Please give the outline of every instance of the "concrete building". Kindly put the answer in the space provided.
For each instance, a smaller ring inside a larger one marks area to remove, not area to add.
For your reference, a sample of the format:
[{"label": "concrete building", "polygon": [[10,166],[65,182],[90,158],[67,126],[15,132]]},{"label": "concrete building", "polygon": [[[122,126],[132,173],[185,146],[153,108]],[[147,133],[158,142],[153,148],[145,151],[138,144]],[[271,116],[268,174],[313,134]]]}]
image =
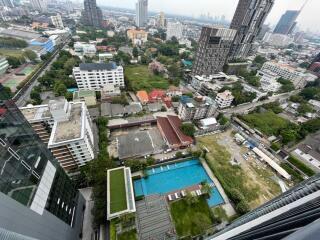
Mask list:
[{"label": "concrete building", "polygon": [[74,50],[77,55],[82,56],[94,57],[96,54],[97,50],[95,45],[93,44],[78,42],[77,41],[74,45]]},{"label": "concrete building", "polygon": [[207,97],[198,97],[193,99],[189,97],[183,96],[182,95],[178,108],[178,114],[181,119],[185,121],[193,120],[197,120],[210,117],[214,115],[217,111],[217,107],[215,103],[211,98]]},{"label": "concrete building", "polygon": [[158,27],[163,28],[165,28],[166,24],[166,21],[164,12],[160,12],[158,16],[157,23]]},{"label": "concrete building", "polygon": [[166,40],[170,40],[173,38],[171,37],[175,37],[179,40],[183,38],[183,25],[179,22],[169,22],[167,23],[166,34]]},{"label": "concrete building", "polygon": [[87,106],[95,106],[97,104],[96,93],[94,90],[78,90],[80,91],[75,91],[73,94],[73,102],[85,102]]},{"label": "concrete building", "polygon": [[142,30],[129,29],[127,32],[127,37],[131,40],[133,45],[141,45],[147,42],[148,34],[146,31]]},{"label": "concrete building", "polygon": [[77,83],[79,90],[91,90],[100,91],[106,86],[110,85],[120,87],[125,87],[124,80],[123,66],[117,66],[115,63],[111,62],[109,63],[81,63],[79,67],[73,67],[73,76]]},{"label": "concrete building", "polygon": [[32,126],[35,131],[51,151],[53,155],[67,172],[75,171],[81,166],[94,159],[94,141],[92,129],[92,123],[86,106],[84,102],[68,102],[64,99],[59,100],[52,100],[48,102],[50,104],[34,106],[20,108],[21,112]]},{"label": "concrete building", "polygon": [[9,67],[8,61],[7,61],[5,57],[1,56],[0,57],[0,76],[6,72]]},{"label": "concrete building", "polygon": [[268,32],[269,33],[266,33],[263,39],[263,42],[267,43],[273,46],[279,47],[283,47],[287,46],[295,41],[288,35],[272,33]]},{"label": "concrete building", "polygon": [[253,43],[255,42],[256,38],[260,32],[266,18],[271,10],[275,0],[239,0],[236,10],[231,23],[230,28],[237,31],[237,33],[232,46],[229,57],[230,59],[245,58],[250,55],[252,48]]},{"label": "concrete building", "polygon": [[63,22],[60,14],[55,15],[57,16],[52,16],[50,17],[51,19],[52,24],[57,28],[62,29],[64,28]]},{"label": "concrete building", "polygon": [[102,26],[102,12],[100,8],[98,6],[97,8],[96,0],[84,0],[84,9],[82,12],[82,20],[85,25],[96,27],[98,28]]},{"label": "concrete building", "polygon": [[298,17],[300,13],[300,11],[298,10],[287,10],[281,17],[274,30],[274,33],[279,34],[287,35],[291,34],[295,27],[297,23],[296,20]]},{"label": "concrete building", "polygon": [[0,6],[3,7],[14,8],[15,6],[12,0],[0,0]]},{"label": "concrete building", "polygon": [[148,0],[138,0],[136,4],[136,26],[140,28],[141,27],[145,27],[147,25],[148,19]]},{"label": "concrete building", "polygon": [[261,71],[269,70],[271,72],[278,75],[278,76],[291,81],[294,85],[296,89],[304,88],[308,81],[313,81],[318,78],[317,77],[317,76],[307,73],[304,72],[296,68],[294,68],[286,64],[270,61],[265,63],[264,64],[261,69]]},{"label": "concrete building", "polygon": [[233,41],[236,34],[235,30],[223,28],[219,28],[203,27],[201,33],[195,58],[193,65],[192,73],[196,75],[211,75],[215,73],[222,72],[227,59]]},{"label": "concrete building", "polygon": [[40,12],[46,12],[47,10],[47,1],[45,0],[31,0],[30,2],[33,9]]},{"label": "concrete building", "polygon": [[258,76],[262,77],[260,79],[261,89],[266,92],[277,92],[280,90],[281,86],[281,85],[277,80],[279,79],[279,75],[269,70],[266,69],[262,71],[260,69],[257,73],[257,77]]},{"label": "concrete building", "polygon": [[1,167],[0,182],[0,239],[22,239],[73,240],[80,239],[82,230],[84,198],[75,188],[72,182],[59,165],[57,161],[27,121],[21,112],[0,85],[0,107],[1,111],[0,146],[0,163]]},{"label": "concrete building", "polygon": [[233,102],[234,98],[231,92],[227,90],[221,93],[218,93],[215,99],[215,101],[220,109],[226,108],[231,106],[232,102]]}]

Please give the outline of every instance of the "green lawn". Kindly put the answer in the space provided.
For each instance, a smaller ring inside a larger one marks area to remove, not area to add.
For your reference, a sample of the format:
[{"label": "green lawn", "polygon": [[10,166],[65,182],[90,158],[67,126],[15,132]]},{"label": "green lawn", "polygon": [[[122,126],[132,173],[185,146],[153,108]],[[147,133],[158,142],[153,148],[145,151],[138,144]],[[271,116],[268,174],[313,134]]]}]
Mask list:
[{"label": "green lawn", "polygon": [[126,232],[120,235],[118,235],[118,240],[137,240],[137,234],[135,229],[132,230],[127,232]]},{"label": "green lawn", "polygon": [[166,89],[170,86],[168,80],[160,76],[152,74],[148,69],[148,66],[143,65],[139,65],[137,66],[129,66],[125,67],[125,76],[128,82],[129,87],[131,87],[133,91],[144,90],[148,91],[149,92],[154,89]]},{"label": "green lawn", "polygon": [[114,170],[110,172],[110,212],[113,213],[122,211],[126,209],[127,209],[126,195],[125,182],[124,173],[124,169],[117,169],[119,170]]},{"label": "green lawn", "polygon": [[177,233],[180,237],[189,236],[194,236],[204,232],[208,228],[213,225],[214,221],[213,216],[205,198],[200,197],[198,202],[190,205],[184,199],[174,202],[170,204],[170,209],[171,215],[174,221],[175,227]]},{"label": "green lawn", "polygon": [[241,118],[250,126],[259,130],[263,133],[269,136],[274,135],[279,135],[280,130],[287,128],[287,127],[290,123],[289,121],[285,119],[280,117],[271,111],[266,111],[268,112],[260,113],[254,113],[242,116]]},{"label": "green lawn", "polygon": [[22,57],[23,55],[23,54],[22,50],[15,49],[11,49],[1,48],[0,51],[0,55],[10,56],[17,57]]}]

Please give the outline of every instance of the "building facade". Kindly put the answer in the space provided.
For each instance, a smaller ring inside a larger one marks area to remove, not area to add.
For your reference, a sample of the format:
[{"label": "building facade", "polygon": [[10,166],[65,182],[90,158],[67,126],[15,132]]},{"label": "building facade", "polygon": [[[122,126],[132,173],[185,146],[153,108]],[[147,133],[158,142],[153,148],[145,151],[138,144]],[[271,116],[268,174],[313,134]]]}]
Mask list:
[{"label": "building facade", "polygon": [[276,62],[270,62],[272,61],[264,63],[264,64],[261,69],[262,73],[266,70],[275,74],[283,78],[291,81],[295,87],[297,89],[305,87],[306,83],[310,81],[314,81],[317,77],[317,76],[299,71],[297,71],[299,70],[288,65]]},{"label": "building facade", "polygon": [[234,99],[233,95],[232,94],[229,90],[227,90],[221,93],[218,93],[215,99],[215,101],[220,109],[230,107]]},{"label": "building facade", "polygon": [[145,27],[147,25],[148,19],[148,0],[138,0],[138,2],[136,4],[136,26],[140,28],[141,27]]},{"label": "building facade", "polygon": [[[66,174],[52,154],[33,129],[24,116],[18,109],[13,100],[7,98],[8,97],[0,84],[0,164],[1,168],[0,181],[0,228],[30,237],[36,239],[46,239],[50,240],[67,239],[80,239],[83,212],[82,211],[84,199],[74,187],[72,182]],[[0,232],[0,239],[4,236]]]},{"label": "building facade", "polygon": [[217,107],[215,103],[211,98],[207,97],[199,97],[194,99],[187,97],[181,97],[181,99],[178,108],[178,114],[180,118],[184,121],[195,120],[197,120],[210,117],[214,115],[217,111]]},{"label": "building facade", "polygon": [[76,171],[81,166],[94,159],[94,141],[92,129],[92,123],[86,106],[84,102],[68,102],[64,99],[60,100],[52,100],[46,105],[42,105],[20,108],[21,111],[41,139],[47,146],[63,168],[68,172]]},{"label": "building facade", "polygon": [[183,38],[183,25],[179,22],[169,22],[168,21],[166,31],[167,29],[166,36],[166,40],[170,40],[173,38],[171,37],[175,37],[179,40]]},{"label": "building facade", "polygon": [[41,12],[46,12],[47,10],[47,1],[45,0],[31,0],[30,3],[31,1],[31,5],[33,9],[38,11]]},{"label": "building facade", "polygon": [[8,61],[7,61],[5,57],[0,56],[0,75],[4,74],[7,70],[9,67]]},{"label": "building facade", "polygon": [[278,81],[279,77],[280,76],[275,73],[266,69],[263,71],[259,70],[257,73],[257,76],[261,77],[260,78],[261,89],[266,92],[277,92],[280,90],[281,86],[281,85]]},{"label": "building facade", "polygon": [[141,45],[148,41],[148,33],[146,31],[142,30],[129,29],[127,32],[127,37],[131,40],[133,45]]},{"label": "building facade", "polygon": [[282,34],[286,35],[291,34],[295,27],[297,23],[296,20],[298,17],[300,13],[300,11],[296,10],[288,10],[282,15],[274,30],[274,33],[278,34]]},{"label": "building facade", "polygon": [[62,29],[64,28],[63,22],[60,14],[55,15],[57,16],[52,16],[50,17],[51,19],[52,24],[57,28]]},{"label": "building facade", "polygon": [[15,7],[15,6],[12,0],[0,0],[0,6],[5,7],[11,8]]},{"label": "building facade", "polygon": [[123,66],[118,66],[112,62],[107,64],[103,63],[81,63],[79,67],[73,67],[73,75],[77,83],[79,89],[82,90],[87,89],[91,90],[100,91],[106,86],[111,85],[121,87],[121,88],[125,86],[124,79]]},{"label": "building facade", "polygon": [[239,0],[234,16],[231,23],[230,28],[236,30],[237,34],[232,45],[230,53],[230,59],[246,58],[250,53],[252,46],[258,35],[261,30],[265,20],[268,14],[271,10],[275,0]]},{"label": "building facade", "polygon": [[211,75],[215,73],[222,72],[227,59],[233,41],[236,34],[236,30],[223,28],[217,28],[203,27],[201,33],[200,38],[198,43],[198,47],[193,65],[192,73],[195,75]]},{"label": "building facade", "polygon": [[96,0],[84,0],[84,9],[82,13],[82,20],[85,25],[92,26],[98,28],[100,28],[101,27],[103,18],[102,17],[102,12],[100,8],[98,6],[97,8]]}]

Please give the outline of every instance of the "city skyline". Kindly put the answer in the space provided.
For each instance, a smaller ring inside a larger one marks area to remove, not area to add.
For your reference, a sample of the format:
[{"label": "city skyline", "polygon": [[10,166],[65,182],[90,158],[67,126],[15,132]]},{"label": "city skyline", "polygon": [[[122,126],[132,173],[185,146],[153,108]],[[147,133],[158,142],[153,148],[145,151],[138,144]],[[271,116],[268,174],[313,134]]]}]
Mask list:
[{"label": "city skyline", "polygon": [[[163,11],[168,14],[175,14],[187,16],[198,17],[202,14],[206,14],[209,12],[211,16],[220,16],[224,15],[228,21],[231,21],[237,5],[238,0],[223,0],[216,1],[202,0],[198,1],[196,5],[190,0],[183,1],[183,7],[178,7],[182,5],[182,0],[176,0],[177,4],[172,5],[169,0],[164,0],[160,2],[156,1],[149,1],[149,11]],[[309,30],[317,32],[320,32],[320,26],[313,23],[320,19],[320,16],[317,15],[317,11],[320,7],[320,2],[315,0],[310,0],[298,18],[298,28],[302,28],[304,30]],[[274,6],[269,15],[265,23],[275,26],[283,14],[288,10],[299,10],[306,0],[281,0],[283,1],[276,0]],[[110,1],[106,2],[101,0],[97,0],[98,5],[105,6],[121,7],[130,9],[134,9],[136,0],[120,0],[116,2]]]}]

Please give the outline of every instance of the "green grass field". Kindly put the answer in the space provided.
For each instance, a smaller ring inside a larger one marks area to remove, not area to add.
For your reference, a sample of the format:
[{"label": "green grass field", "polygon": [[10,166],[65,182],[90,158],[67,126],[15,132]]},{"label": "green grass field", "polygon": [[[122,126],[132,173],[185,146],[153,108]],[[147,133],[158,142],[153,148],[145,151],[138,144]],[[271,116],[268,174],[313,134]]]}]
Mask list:
[{"label": "green grass field", "polygon": [[124,169],[117,169],[119,170],[114,170],[110,172],[110,212],[113,213],[122,211],[126,209],[127,209],[126,193],[125,182],[124,173]]},{"label": "green grass field", "polygon": [[155,75],[151,73],[148,69],[148,66],[143,65],[139,65],[137,66],[127,66],[125,69],[125,76],[127,80],[129,85],[132,89],[134,91],[145,90],[149,92],[154,89],[167,89],[170,85],[167,79],[166,79],[161,76]]},{"label": "green grass field", "polygon": [[289,121],[285,119],[280,117],[271,111],[266,111],[268,112],[260,113],[256,113],[245,115],[241,117],[250,127],[256,128],[262,132],[263,133],[269,136],[274,135],[278,135],[280,131],[281,130],[286,128],[290,123]]},{"label": "green grass field", "polygon": [[198,202],[191,205],[188,205],[187,201],[183,199],[172,203],[171,202],[170,207],[171,215],[174,221],[175,227],[177,234],[181,237],[191,236],[195,236],[203,232],[211,226],[213,225],[214,221],[213,216],[205,198],[200,197]]},{"label": "green grass field", "polygon": [[19,57],[23,56],[23,52],[21,50],[15,49],[11,49],[1,48],[0,51],[0,55],[11,56],[15,57]]}]

